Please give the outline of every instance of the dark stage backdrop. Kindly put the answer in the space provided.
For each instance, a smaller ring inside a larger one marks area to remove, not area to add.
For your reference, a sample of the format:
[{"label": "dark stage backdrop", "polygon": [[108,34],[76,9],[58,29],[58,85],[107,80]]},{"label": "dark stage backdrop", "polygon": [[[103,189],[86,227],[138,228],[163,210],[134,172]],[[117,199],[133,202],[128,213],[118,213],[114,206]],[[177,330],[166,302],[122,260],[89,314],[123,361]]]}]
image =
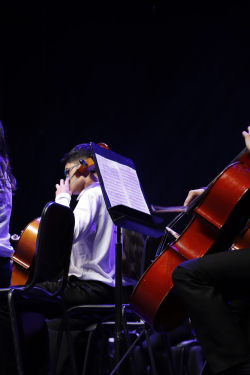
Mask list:
[{"label": "dark stage backdrop", "polygon": [[[0,116],[7,130],[13,171],[18,183],[18,190],[13,199],[13,209],[10,232],[18,232],[41,213],[43,206],[54,197],[55,185],[64,174],[59,159],[76,144],[90,141],[107,143],[112,150],[132,159],[136,165],[148,202],[160,205],[182,205],[188,190],[208,184],[245,146],[241,133],[250,123],[250,76],[249,71],[250,1],[187,2],[162,0],[128,1],[14,1],[2,2],[1,19],[0,98]],[[166,223],[173,217],[165,214]]]}]

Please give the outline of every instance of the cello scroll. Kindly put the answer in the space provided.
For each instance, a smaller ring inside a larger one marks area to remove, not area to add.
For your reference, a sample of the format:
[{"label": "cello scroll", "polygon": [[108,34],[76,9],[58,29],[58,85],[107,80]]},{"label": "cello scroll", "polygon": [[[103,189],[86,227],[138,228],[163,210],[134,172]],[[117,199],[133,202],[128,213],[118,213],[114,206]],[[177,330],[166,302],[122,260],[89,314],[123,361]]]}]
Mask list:
[{"label": "cello scroll", "polygon": [[[87,177],[91,171],[92,171],[95,169],[95,165],[93,159],[91,158],[85,159],[87,160],[80,159],[80,165],[77,169],[73,175],[70,179],[69,184],[69,188],[71,189],[74,185],[78,178],[82,176]],[[102,142],[97,144],[99,145],[99,146],[109,150],[109,149],[108,145]]]}]

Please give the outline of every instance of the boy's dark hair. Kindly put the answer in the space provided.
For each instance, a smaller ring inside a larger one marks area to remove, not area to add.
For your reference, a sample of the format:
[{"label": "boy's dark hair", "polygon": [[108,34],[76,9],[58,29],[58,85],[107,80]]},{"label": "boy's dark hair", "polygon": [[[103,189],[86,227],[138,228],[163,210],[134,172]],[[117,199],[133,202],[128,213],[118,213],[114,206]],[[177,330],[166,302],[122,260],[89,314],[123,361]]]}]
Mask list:
[{"label": "boy's dark hair", "polygon": [[89,144],[87,143],[83,143],[85,144],[80,144],[76,146],[67,153],[65,154],[61,160],[61,161],[64,165],[68,163],[79,162],[80,158],[81,159],[87,160],[85,159],[91,158],[91,149]]}]

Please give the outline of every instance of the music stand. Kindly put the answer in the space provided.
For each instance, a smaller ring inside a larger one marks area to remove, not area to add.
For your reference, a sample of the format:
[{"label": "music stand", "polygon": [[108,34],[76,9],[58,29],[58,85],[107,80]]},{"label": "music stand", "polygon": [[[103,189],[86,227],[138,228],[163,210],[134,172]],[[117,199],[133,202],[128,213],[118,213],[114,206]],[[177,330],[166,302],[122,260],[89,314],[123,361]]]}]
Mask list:
[{"label": "music stand", "polygon": [[163,235],[164,231],[158,228],[159,224],[164,220],[151,214],[139,181],[134,164],[131,160],[91,142],[92,157],[95,164],[95,169],[97,173],[105,202],[108,211],[111,218],[117,229],[117,238],[115,248],[115,334],[114,338],[115,344],[115,353],[116,365],[120,359],[120,345],[122,338],[121,322],[122,310],[121,292],[122,286],[122,255],[121,228],[125,228],[149,236],[157,238]]}]

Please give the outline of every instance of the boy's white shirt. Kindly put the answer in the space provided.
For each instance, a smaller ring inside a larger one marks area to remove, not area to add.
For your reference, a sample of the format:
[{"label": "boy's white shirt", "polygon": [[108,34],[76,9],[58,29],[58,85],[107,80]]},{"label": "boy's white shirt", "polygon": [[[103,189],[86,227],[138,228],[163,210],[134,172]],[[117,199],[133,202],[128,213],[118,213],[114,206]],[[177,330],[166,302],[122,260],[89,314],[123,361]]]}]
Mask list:
[{"label": "boy's white shirt", "polygon": [[[82,280],[97,280],[114,287],[115,285],[115,256],[116,228],[112,221],[106,208],[99,182],[94,182],[81,192],[77,198],[78,202],[74,210],[75,222],[74,236],[70,263],[69,272],[69,276],[73,275]],[[56,198],[55,202],[70,207],[71,195],[67,193],[61,193]],[[123,285],[131,285],[132,281],[123,279]]]}]

